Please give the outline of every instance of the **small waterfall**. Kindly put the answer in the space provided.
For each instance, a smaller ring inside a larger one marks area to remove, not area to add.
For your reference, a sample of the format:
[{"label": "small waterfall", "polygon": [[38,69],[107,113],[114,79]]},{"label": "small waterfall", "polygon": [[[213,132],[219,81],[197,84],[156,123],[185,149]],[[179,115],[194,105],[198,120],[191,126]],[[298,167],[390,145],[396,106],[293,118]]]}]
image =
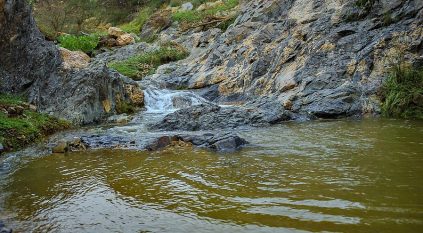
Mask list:
[{"label": "small waterfall", "polygon": [[207,103],[208,101],[201,97],[191,92],[187,91],[179,91],[163,89],[155,89],[149,88],[144,91],[145,99],[145,104],[147,112],[162,113],[171,112],[175,111],[179,109],[201,104],[202,103]]}]

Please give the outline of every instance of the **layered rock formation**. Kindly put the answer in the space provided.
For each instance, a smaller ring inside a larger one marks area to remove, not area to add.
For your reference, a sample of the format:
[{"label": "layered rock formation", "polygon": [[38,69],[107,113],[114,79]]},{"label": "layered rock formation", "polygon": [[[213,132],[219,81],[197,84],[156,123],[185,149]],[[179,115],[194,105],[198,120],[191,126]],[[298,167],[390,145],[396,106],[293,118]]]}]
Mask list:
[{"label": "layered rock formation", "polygon": [[224,33],[215,32],[216,28],[206,32],[181,33],[173,27],[161,32],[160,38],[179,41],[192,51],[192,56],[184,61],[160,68],[158,74],[148,78],[153,82],[165,87],[194,89],[210,100],[220,102],[244,102],[267,96],[276,97],[282,109],[305,116],[330,118],[379,113],[380,103],[377,94],[387,73],[390,62],[397,54],[404,54],[407,61],[413,64],[421,64],[423,32],[422,26],[423,2],[415,0],[371,1],[365,6],[360,6],[350,0],[254,0],[243,2],[241,13],[235,23]]},{"label": "layered rock formation", "polygon": [[57,47],[51,42],[46,41],[37,28],[26,0],[12,0],[8,1],[0,0],[0,92],[20,94],[25,93],[28,97],[30,102],[36,105],[41,111],[70,120],[78,124],[86,124],[102,120],[114,113],[121,103],[128,103],[136,105],[142,105],[142,95],[136,83],[121,75],[106,68],[104,63],[99,63],[83,68],[74,69],[68,66],[64,67]]}]

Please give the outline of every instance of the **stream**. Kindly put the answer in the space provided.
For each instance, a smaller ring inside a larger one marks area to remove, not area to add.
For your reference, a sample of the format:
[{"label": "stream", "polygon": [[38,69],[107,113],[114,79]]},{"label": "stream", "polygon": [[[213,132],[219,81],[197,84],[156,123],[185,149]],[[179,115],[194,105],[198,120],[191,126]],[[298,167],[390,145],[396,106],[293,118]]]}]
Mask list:
[{"label": "stream", "polygon": [[[421,232],[423,225],[423,121],[377,119],[290,122],[265,128],[250,128],[239,130],[238,134],[251,143],[242,150],[231,153],[217,153],[202,149],[177,147],[155,152],[133,150],[107,149],[91,150],[66,154],[40,155],[28,153],[18,156],[11,154],[0,159],[0,220],[18,232],[237,232]],[[135,117],[129,124],[92,129],[87,132],[103,135],[114,135],[141,143],[164,133],[148,131],[147,125],[156,122],[172,111],[207,101],[189,92],[148,89],[145,94],[146,110]]]}]

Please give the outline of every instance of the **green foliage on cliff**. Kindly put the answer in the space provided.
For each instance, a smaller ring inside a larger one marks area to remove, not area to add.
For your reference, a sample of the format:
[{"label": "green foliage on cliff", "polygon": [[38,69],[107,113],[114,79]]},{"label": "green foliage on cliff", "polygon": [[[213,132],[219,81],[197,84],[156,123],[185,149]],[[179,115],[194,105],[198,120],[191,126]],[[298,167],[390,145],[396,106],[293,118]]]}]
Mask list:
[{"label": "green foliage on cliff", "polygon": [[179,60],[186,58],[188,56],[188,52],[182,47],[176,44],[166,44],[162,45],[160,49],[138,55],[130,58],[124,61],[109,63],[109,67],[116,70],[122,74],[131,78],[135,80],[140,80],[144,77],[148,75],[153,74],[160,65]]},{"label": "green foliage on cliff", "polygon": [[139,33],[141,29],[153,13],[154,12],[154,8],[150,7],[145,7],[139,11],[131,22],[123,24],[119,26],[122,30],[128,33]]},{"label": "green foliage on cliff", "polygon": [[382,107],[382,111],[385,116],[390,117],[413,119],[423,119],[423,67],[417,68],[409,67],[402,64],[397,64],[392,70],[383,88],[383,97],[384,99]]},{"label": "green foliage on cliff", "polygon": [[225,0],[223,5],[218,5],[212,8],[208,9],[204,11],[193,10],[191,11],[183,11],[174,13],[172,17],[173,20],[176,21],[188,23],[193,23],[201,21],[206,18],[209,17],[214,16],[220,12],[228,11],[234,8],[239,5],[239,0]]},{"label": "green foliage on cliff", "polygon": [[4,145],[9,150],[14,150],[19,149],[31,143],[38,141],[44,137],[60,130],[71,127],[68,122],[49,116],[45,114],[41,114],[29,109],[27,104],[20,97],[1,94],[0,97],[0,143]]},{"label": "green foliage on cliff", "polygon": [[82,51],[86,53],[92,52],[97,46],[99,42],[99,37],[95,35],[86,35],[82,36],[68,35],[63,35],[65,36],[60,36],[58,39],[59,42],[61,47],[74,51]]}]

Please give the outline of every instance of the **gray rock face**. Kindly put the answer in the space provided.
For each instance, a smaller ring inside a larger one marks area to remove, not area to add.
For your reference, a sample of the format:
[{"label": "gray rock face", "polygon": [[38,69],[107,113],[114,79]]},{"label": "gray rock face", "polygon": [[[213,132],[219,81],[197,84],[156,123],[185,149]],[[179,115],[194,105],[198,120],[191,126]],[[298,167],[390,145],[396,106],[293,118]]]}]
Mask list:
[{"label": "gray rock face", "polygon": [[211,130],[216,129],[235,128],[243,126],[266,126],[293,119],[295,117],[288,111],[284,110],[283,106],[279,103],[274,101],[269,100],[259,103],[249,103],[243,106],[233,106],[223,107],[212,104],[205,104],[197,105],[182,109],[168,115],[160,122],[151,126],[152,129],[171,130],[186,130],[190,131],[203,130]]},{"label": "gray rock face", "polygon": [[53,43],[45,40],[36,26],[29,7],[25,0],[13,0],[7,1],[1,0],[0,3],[0,86],[0,92],[19,93],[26,90],[30,87],[38,80],[45,79],[56,76],[57,70],[61,64],[61,59],[58,51]]},{"label": "gray rock face", "polygon": [[82,70],[75,70],[64,73],[58,78],[51,79],[46,82],[41,82],[36,86],[40,89],[33,90],[30,94],[30,99],[38,104],[38,109],[44,112],[66,119],[68,119],[77,124],[88,124],[101,121],[105,119],[109,116],[115,113],[118,101],[125,101],[130,102],[131,100],[129,88],[136,85],[133,81],[123,76],[116,72],[111,71],[105,67],[98,67],[94,68],[90,67]]},{"label": "gray rock face", "polygon": [[114,113],[118,102],[132,102],[131,98],[138,87],[136,83],[115,72],[111,71],[103,66],[106,61],[96,63],[82,70],[62,70],[62,62],[58,50],[54,44],[45,40],[37,28],[26,0],[12,0],[8,1],[0,0],[0,92],[17,93],[25,93],[28,97],[30,102],[37,106],[37,110],[67,119],[78,124],[88,124],[102,120]]},{"label": "gray rock face", "polygon": [[1,221],[0,222],[0,233],[12,233],[12,229],[6,227],[4,223]]},{"label": "gray rock face", "polygon": [[[156,75],[152,79],[164,86],[173,87],[186,86],[191,89],[199,90],[207,99],[221,102],[248,101],[266,96],[276,96],[281,104],[294,113],[309,116],[330,118],[379,113],[380,103],[377,94],[386,75],[393,53],[403,51],[407,61],[414,64],[421,64],[423,59],[422,40],[423,2],[415,0],[397,1],[377,1],[369,11],[360,8],[351,0],[330,1],[310,0],[253,0],[243,2],[240,15],[232,26],[223,34],[215,33],[214,39],[207,39],[208,43],[193,43],[193,37],[183,36],[178,39],[186,46],[193,46],[189,49],[194,52],[201,48],[202,52],[179,63],[178,68],[169,73]],[[166,33],[177,34],[170,29],[161,33],[161,37],[166,39]],[[385,20],[388,16],[392,17],[392,23]]]}]

